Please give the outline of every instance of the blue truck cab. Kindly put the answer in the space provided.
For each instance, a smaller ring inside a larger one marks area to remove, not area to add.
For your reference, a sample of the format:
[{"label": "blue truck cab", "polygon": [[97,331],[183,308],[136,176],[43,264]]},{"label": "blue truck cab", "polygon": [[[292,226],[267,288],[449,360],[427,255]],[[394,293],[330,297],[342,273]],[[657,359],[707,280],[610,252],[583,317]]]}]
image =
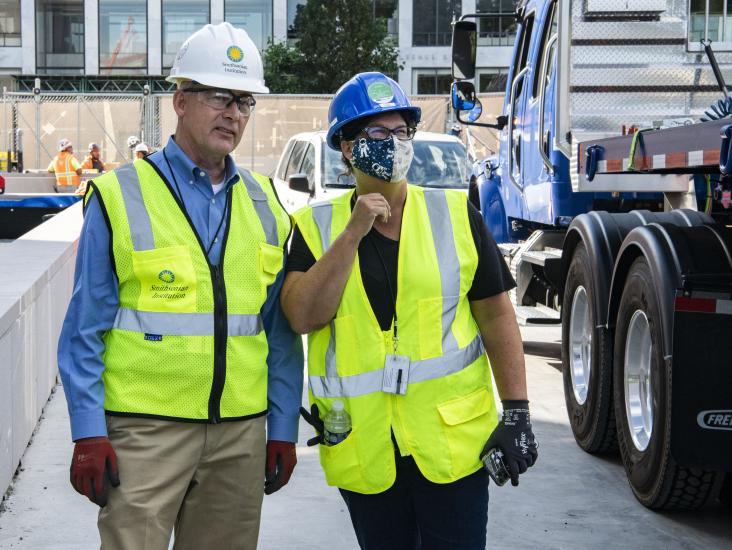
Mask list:
[{"label": "blue truck cab", "polygon": [[566,227],[575,216],[593,210],[624,212],[639,208],[655,211],[663,209],[662,196],[658,193],[605,193],[573,192],[570,179],[570,164],[566,156],[554,147],[557,70],[557,51],[558,3],[554,0],[526,0],[517,6],[518,31],[507,81],[502,113],[508,122],[500,131],[500,151],[498,157],[481,160],[475,170],[483,217],[498,243],[525,241],[533,230]]},{"label": "blue truck cab", "polygon": [[477,161],[473,172],[482,215],[503,251],[518,285],[512,298],[519,322],[525,324],[561,323],[562,378],[569,423],[578,446],[590,454],[620,453],[633,495],[650,509],[692,510],[718,500],[732,502],[732,426],[724,424],[732,415],[732,363],[728,342],[732,329],[732,99],[723,80],[732,76],[732,50],[721,48],[717,58],[708,40],[699,43],[697,28],[711,17],[709,3],[702,8],[690,0],[520,0],[516,9],[518,28],[501,115],[496,122],[481,121],[481,108],[473,83],[477,54],[477,20],[482,14],[467,14],[453,25],[452,105],[461,124],[486,126],[499,130],[499,155]]}]

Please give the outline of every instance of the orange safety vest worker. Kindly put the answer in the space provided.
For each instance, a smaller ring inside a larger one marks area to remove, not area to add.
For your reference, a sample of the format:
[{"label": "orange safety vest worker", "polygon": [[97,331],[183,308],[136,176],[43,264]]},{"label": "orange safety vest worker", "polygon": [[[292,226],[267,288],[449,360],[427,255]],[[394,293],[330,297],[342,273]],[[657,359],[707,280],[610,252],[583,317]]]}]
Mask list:
[{"label": "orange safety vest worker", "polygon": [[80,183],[80,178],[77,171],[81,169],[81,165],[74,155],[68,151],[60,151],[49,164],[48,171],[56,174],[56,183],[60,186],[78,186]]}]

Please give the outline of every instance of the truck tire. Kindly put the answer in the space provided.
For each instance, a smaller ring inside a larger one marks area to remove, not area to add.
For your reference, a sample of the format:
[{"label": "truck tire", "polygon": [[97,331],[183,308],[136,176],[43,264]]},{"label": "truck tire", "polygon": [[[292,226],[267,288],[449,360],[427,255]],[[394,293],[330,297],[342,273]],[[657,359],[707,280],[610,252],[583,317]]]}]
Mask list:
[{"label": "truck tire", "polygon": [[679,466],[671,455],[671,374],[663,358],[661,311],[654,290],[653,275],[646,259],[641,256],[630,267],[621,298],[617,319],[614,348],[614,397],[618,442],[625,471],[634,495],[645,506],[652,509],[681,510],[698,509],[717,496],[724,474],[713,471]]},{"label": "truck tire", "polygon": [[592,268],[587,249],[583,243],[579,243],[574,251],[567,276],[562,307],[562,355],[564,391],[569,420],[575,439],[581,448],[590,454],[599,454],[617,450],[616,432],[612,400],[612,344],[608,330],[598,331],[593,328],[598,325],[593,298],[595,291],[593,287]]}]

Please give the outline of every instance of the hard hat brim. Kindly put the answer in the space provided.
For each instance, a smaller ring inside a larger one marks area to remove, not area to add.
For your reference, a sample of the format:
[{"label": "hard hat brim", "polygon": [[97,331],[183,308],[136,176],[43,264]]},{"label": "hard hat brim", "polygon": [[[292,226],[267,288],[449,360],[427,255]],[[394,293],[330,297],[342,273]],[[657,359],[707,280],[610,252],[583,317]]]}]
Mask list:
[{"label": "hard hat brim", "polygon": [[204,86],[242,92],[266,94],[270,93],[269,88],[260,84],[254,79],[232,76],[228,76],[211,73],[207,74],[199,74],[193,75],[177,74],[166,77],[166,81],[177,84],[179,80],[187,80],[194,81]]}]

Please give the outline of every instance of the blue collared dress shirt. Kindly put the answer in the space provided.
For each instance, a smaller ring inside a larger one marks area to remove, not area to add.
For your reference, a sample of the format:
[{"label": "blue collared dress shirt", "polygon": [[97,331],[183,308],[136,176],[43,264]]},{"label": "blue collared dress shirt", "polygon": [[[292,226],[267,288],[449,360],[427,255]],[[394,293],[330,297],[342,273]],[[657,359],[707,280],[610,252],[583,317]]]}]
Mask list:
[{"label": "blue collared dress shirt", "polygon": [[[69,410],[73,440],[107,435],[104,407],[103,369],[104,334],[112,328],[119,306],[118,281],[111,262],[110,233],[96,195],[92,194],[87,206],[77,253],[74,289],[61,332],[58,349],[58,364]],[[303,381],[303,354],[301,338],[292,331],[280,307],[279,296],[284,276],[284,269],[269,288],[261,313],[269,347],[268,362],[268,439],[296,442]],[[146,157],[170,183],[172,188],[182,201],[198,234],[206,247],[210,245],[209,262],[218,265],[226,223],[225,215],[226,190],[237,183],[237,169],[230,155],[225,158],[225,185],[215,195],[207,172],[195,165],[171,137],[164,149]]]}]

